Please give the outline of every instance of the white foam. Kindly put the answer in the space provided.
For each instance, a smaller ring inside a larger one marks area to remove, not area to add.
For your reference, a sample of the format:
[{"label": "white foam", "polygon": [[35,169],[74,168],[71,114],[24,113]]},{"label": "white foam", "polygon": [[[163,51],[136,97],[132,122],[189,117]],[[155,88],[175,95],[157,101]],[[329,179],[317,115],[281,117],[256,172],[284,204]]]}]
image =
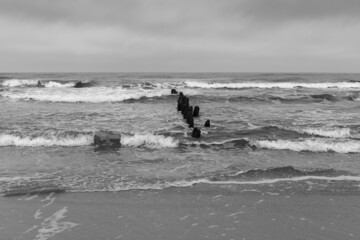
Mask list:
[{"label": "white foam", "polygon": [[106,87],[93,87],[91,88],[66,88],[66,90],[62,88],[30,88],[14,91],[1,92],[1,95],[12,99],[27,100],[31,100],[57,102],[89,102],[93,103],[108,102],[118,102],[131,99],[139,99],[143,97],[149,98],[165,96],[172,94],[169,89],[152,89],[148,90],[140,89],[124,89],[121,87],[114,88]]},{"label": "white foam", "polygon": [[323,152],[327,152],[331,151],[339,153],[360,153],[360,142],[353,140],[348,140],[328,139],[314,138],[316,139],[296,140],[275,140],[277,141],[262,140],[254,141],[254,143],[257,147],[271,149],[285,150],[300,151]]},{"label": "white foam", "polygon": [[35,86],[37,85],[39,80],[37,79],[10,79],[2,82],[2,86],[11,87],[28,86]]},{"label": "white foam", "polygon": [[50,81],[45,83],[44,82],[44,86],[47,88],[68,88],[76,86],[74,82],[62,83],[58,82]]},{"label": "white foam", "polygon": [[71,88],[75,86],[75,82],[64,82],[64,83],[53,81],[42,81],[38,79],[10,79],[2,82],[1,86],[12,87],[24,87],[28,86],[35,87],[37,86],[39,82],[46,88]]},{"label": "white foam", "polygon": [[302,129],[297,129],[295,130],[301,133],[304,133],[312,135],[316,135],[321,136],[335,138],[348,138],[352,136],[351,133],[351,129],[349,128],[306,128]]},{"label": "white foam", "polygon": [[257,185],[268,184],[272,184],[280,182],[292,181],[293,182],[312,180],[336,181],[354,181],[359,182],[360,180],[360,176],[346,176],[342,175],[344,176],[329,177],[325,176],[305,176],[289,178],[285,178],[267,179],[251,181],[211,181],[207,179],[201,179],[190,182],[186,185],[192,185],[201,183],[214,184],[222,184],[220,185],[226,184],[247,185]]},{"label": "white foam", "polygon": [[136,134],[131,136],[127,135],[122,135],[121,140],[121,144],[125,146],[134,147],[144,146],[148,148],[158,149],[162,148],[177,147],[178,145],[178,141],[171,137],[167,137],[160,135],[156,135],[149,133],[147,134]]},{"label": "white foam", "polygon": [[66,136],[59,137],[55,136],[51,136],[45,137],[43,136],[32,138],[28,136],[24,137],[16,136],[9,134],[0,134],[0,146],[27,146],[31,147],[44,146],[79,146],[90,145],[93,141],[93,137],[90,135]]},{"label": "white foam", "polygon": [[68,231],[73,228],[80,225],[80,224],[75,223],[71,222],[58,222],[66,216],[64,215],[67,211],[67,207],[63,207],[63,208],[59,210],[49,217],[45,219],[44,220],[41,224],[42,228],[38,230],[38,234],[36,235],[35,240],[46,240],[51,238],[57,234],[66,231]]},{"label": "white foam", "polygon": [[194,142],[189,141],[185,142],[185,144],[192,145],[209,145],[207,146],[216,145],[221,145],[231,142],[240,140],[244,140],[247,141],[247,139],[243,138],[231,138],[233,139],[228,139],[221,141],[208,142],[200,141],[192,141]]},{"label": "white foam", "polygon": [[[80,134],[76,136],[68,135],[55,134],[43,136],[34,137],[26,136],[19,136],[8,134],[0,134],[0,146],[25,146],[29,147],[50,146],[66,146],[70,147],[75,146],[90,146],[93,142],[93,134]],[[151,133],[143,134],[136,133],[138,134],[130,135],[123,134],[121,137],[121,145],[129,147],[137,147],[144,146],[148,148],[157,149],[173,147],[177,147],[179,143],[178,141],[171,137],[167,137],[160,135],[155,135]]]},{"label": "white foam", "polygon": [[188,81],[184,83],[189,87],[204,88],[229,88],[233,89],[252,88],[281,88],[290,89],[299,87],[306,88],[324,89],[331,88],[360,88],[360,82],[335,82],[307,83],[297,82],[299,83],[293,82],[252,82],[230,83],[213,83],[193,81]]},{"label": "white foam", "polygon": [[7,182],[18,181],[25,180],[29,180],[32,178],[30,177],[21,176],[18,176],[14,177],[0,177],[0,182]]},{"label": "white foam", "polygon": [[308,127],[304,128],[298,127],[286,127],[274,125],[277,127],[281,129],[283,129],[297,132],[302,134],[306,134],[320,136],[332,138],[343,138],[356,137],[351,134],[351,129],[349,128],[326,127],[318,127],[320,128],[312,127]]},{"label": "white foam", "polygon": [[[360,176],[347,176],[344,175],[340,176],[331,177],[327,176],[305,176],[284,178],[264,179],[253,180],[249,181],[237,180],[212,181],[208,179],[204,178],[192,180],[180,180],[172,182],[163,182],[163,181],[151,184],[132,183],[115,183],[111,185],[104,187],[93,189],[85,188],[73,188],[66,191],[69,192],[114,192],[132,190],[162,190],[167,188],[176,187],[191,187],[197,184],[225,185],[263,185],[274,184],[280,182],[295,182],[306,181],[307,184],[312,184],[309,180],[335,181],[345,181],[360,182]],[[258,190],[253,189],[251,190],[245,190],[248,191],[254,191],[258,192]]]}]

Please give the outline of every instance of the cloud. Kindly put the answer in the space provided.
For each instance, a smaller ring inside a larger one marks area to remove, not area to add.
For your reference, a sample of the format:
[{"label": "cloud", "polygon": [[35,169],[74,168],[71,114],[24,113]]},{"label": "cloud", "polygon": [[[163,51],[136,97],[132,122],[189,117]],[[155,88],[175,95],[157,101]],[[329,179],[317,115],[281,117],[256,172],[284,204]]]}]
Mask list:
[{"label": "cloud", "polygon": [[360,29],[359,16],[360,2],[353,0],[336,1],[332,0],[184,0],[109,0],[105,1],[87,0],[38,0],[34,1],[20,0],[1,0],[0,5],[0,60],[5,63],[0,66],[0,70],[28,68],[39,72],[44,68],[55,71],[128,71],[289,71],[317,71],[334,71],[356,71],[355,61],[360,60],[359,42],[360,38]]},{"label": "cloud", "polygon": [[257,20],[275,22],[284,22],[304,20],[308,21],[311,20],[324,20],[337,18],[356,19],[360,18],[359,12],[360,6],[360,1],[356,0],[345,0],[341,1],[335,0],[273,0],[269,1],[263,0],[248,0],[241,3],[239,7],[245,7],[246,11],[243,13],[247,17]]}]

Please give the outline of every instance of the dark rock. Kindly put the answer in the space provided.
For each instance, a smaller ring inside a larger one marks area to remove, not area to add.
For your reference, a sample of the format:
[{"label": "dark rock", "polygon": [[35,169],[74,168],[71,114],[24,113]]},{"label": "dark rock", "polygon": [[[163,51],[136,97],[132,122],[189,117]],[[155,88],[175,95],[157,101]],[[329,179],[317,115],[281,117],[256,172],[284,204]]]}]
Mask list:
[{"label": "dark rock", "polygon": [[74,88],[80,88],[84,87],[83,83],[80,81],[78,81],[74,86]]},{"label": "dark rock", "polygon": [[199,116],[199,112],[200,110],[199,106],[195,106],[193,114],[193,117],[198,117]]},{"label": "dark rock", "polygon": [[210,127],[210,120],[207,120],[204,125],[204,127]]},{"label": "dark rock", "polygon": [[177,90],[176,89],[172,89],[171,92],[171,94],[178,94]]},{"label": "dark rock", "polygon": [[121,134],[117,132],[108,132],[102,131],[100,132],[96,132],[94,135],[94,145],[100,149],[109,147],[114,149],[115,148],[120,148],[121,146]]},{"label": "dark rock", "polygon": [[186,105],[182,106],[182,108],[181,112],[183,116],[184,119],[186,119],[188,110],[188,106],[184,106]]},{"label": "dark rock", "polygon": [[185,102],[185,97],[181,91],[179,94],[178,102],[177,111],[181,111],[183,106],[184,106]]},{"label": "dark rock", "polygon": [[38,80],[37,85],[37,87],[46,87],[40,82],[42,81]]},{"label": "dark rock", "polygon": [[186,118],[187,123],[189,123],[189,120],[193,118],[192,117],[193,107],[191,106],[189,106],[187,110],[185,120]]},{"label": "dark rock", "polygon": [[188,106],[189,106],[189,98],[187,96],[185,99],[185,105]]},{"label": "dark rock", "polygon": [[195,138],[200,138],[201,136],[201,130],[197,128],[194,128],[192,133],[191,136]]},{"label": "dark rock", "polygon": [[177,111],[181,111],[182,107],[182,103],[179,101],[178,100]]},{"label": "dark rock", "polygon": [[194,121],[195,120],[191,119],[188,124],[189,128],[193,128],[194,126]]},{"label": "dark rock", "polygon": [[186,120],[189,125],[190,129],[192,127],[194,127],[194,121],[192,113],[193,111],[192,107],[191,105],[188,109],[187,116],[186,115]]}]

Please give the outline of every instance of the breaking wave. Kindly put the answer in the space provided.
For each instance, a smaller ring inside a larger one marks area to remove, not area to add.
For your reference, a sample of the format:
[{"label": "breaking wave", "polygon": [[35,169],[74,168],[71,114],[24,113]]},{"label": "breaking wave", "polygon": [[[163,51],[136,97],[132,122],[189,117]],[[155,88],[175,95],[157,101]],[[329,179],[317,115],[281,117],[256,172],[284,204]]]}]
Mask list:
[{"label": "breaking wave", "polygon": [[360,142],[353,140],[346,140],[318,138],[313,139],[287,140],[259,140],[252,142],[256,147],[261,148],[280,150],[289,150],[296,151],[325,152],[348,153],[360,153]]},{"label": "breaking wave", "polygon": [[360,137],[358,133],[351,130],[353,129],[346,127],[341,128],[339,127],[306,127],[304,128],[296,126],[292,127],[276,126],[273,127],[281,129],[296,132],[301,134],[305,134],[314,136],[318,136],[330,138],[335,138],[339,139],[348,138],[356,138],[356,139]]},{"label": "breaking wave", "polygon": [[294,129],[298,132],[307,134],[311,135],[327,137],[334,138],[348,138],[357,137],[352,134],[350,128],[305,128],[303,129]]},{"label": "breaking wave", "polygon": [[8,134],[0,134],[0,146],[25,146],[29,147],[50,146],[79,146],[90,145],[93,141],[93,136],[88,134],[57,134],[38,136],[23,136]]},{"label": "breaking wave", "polygon": [[147,134],[143,134],[127,135],[122,135],[121,142],[122,145],[132,147],[139,147],[144,146],[148,148],[158,149],[162,148],[166,148],[177,147],[178,145],[178,141],[171,137],[167,137],[160,135],[149,134],[151,133]]},{"label": "breaking wave", "polygon": [[145,90],[143,89],[124,89],[121,87],[114,88],[104,87],[94,87],[92,88],[70,88],[65,91],[61,90],[63,89],[55,88],[50,89],[38,88],[27,89],[24,91],[9,91],[1,93],[2,96],[7,97],[12,99],[25,100],[31,100],[53,102],[67,102],[71,103],[76,102],[87,102],[91,103],[110,102],[119,102],[127,100],[145,98],[149,98],[165,96],[171,95],[170,90],[168,89]]},{"label": "breaking wave", "polygon": [[[25,135],[25,136],[18,134],[0,134],[0,146],[24,146],[29,147],[52,146],[74,147],[77,146],[89,146],[93,144],[94,134],[92,133],[80,133],[69,131],[62,132],[54,132],[44,133],[36,135]],[[171,137],[166,137],[162,135],[156,135],[149,133],[145,134],[136,134],[132,135],[122,134],[121,139],[121,144],[126,147],[144,147],[154,149],[169,148],[178,146],[178,141]]]},{"label": "breaking wave", "polygon": [[[36,87],[55,88],[68,88],[75,87],[76,83],[80,81],[74,82],[68,82],[48,81],[42,81],[39,79],[10,79],[2,82],[1,85],[7,87]],[[87,81],[80,82],[86,85],[90,83]]]},{"label": "breaking wave", "polygon": [[230,83],[213,83],[194,81],[188,81],[184,83],[189,87],[194,88],[227,88],[232,89],[255,88],[265,88],[263,89],[272,88],[282,88],[286,89],[299,88],[313,88],[317,89],[338,88],[360,88],[360,82],[321,82],[317,83],[287,82],[252,82]]}]

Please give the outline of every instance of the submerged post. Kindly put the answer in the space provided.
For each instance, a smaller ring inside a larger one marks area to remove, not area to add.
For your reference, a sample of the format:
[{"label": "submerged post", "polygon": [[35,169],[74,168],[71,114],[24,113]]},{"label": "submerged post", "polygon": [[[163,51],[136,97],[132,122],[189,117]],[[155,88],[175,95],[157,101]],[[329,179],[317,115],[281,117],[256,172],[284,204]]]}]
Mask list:
[{"label": "submerged post", "polygon": [[121,147],[121,134],[117,132],[111,132],[99,131],[94,134],[94,146],[101,149],[111,148],[112,149],[116,149]]}]

